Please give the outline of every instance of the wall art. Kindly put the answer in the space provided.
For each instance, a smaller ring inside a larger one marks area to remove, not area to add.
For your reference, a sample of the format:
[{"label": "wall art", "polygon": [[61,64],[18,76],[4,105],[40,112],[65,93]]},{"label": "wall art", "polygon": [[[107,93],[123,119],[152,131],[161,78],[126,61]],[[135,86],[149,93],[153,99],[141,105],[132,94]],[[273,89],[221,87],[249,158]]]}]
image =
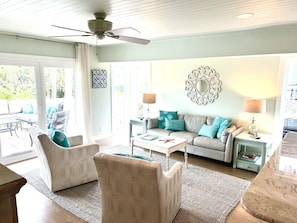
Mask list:
[{"label": "wall art", "polygon": [[91,70],[92,78],[92,88],[106,88],[107,86],[107,74],[106,70],[98,69],[93,69]]},{"label": "wall art", "polygon": [[191,100],[199,105],[206,105],[209,103],[213,103],[215,99],[217,99],[221,90],[222,83],[220,79],[219,80],[219,75],[214,69],[207,66],[200,66],[200,67],[192,71],[188,76],[188,78],[185,83],[185,89],[187,93],[187,95]]}]

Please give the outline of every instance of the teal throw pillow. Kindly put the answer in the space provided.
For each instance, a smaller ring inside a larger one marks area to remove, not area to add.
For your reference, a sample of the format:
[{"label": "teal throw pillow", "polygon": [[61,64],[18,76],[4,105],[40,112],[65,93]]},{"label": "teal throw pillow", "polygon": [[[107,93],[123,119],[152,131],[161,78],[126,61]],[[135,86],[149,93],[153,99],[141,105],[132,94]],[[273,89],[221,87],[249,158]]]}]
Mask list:
[{"label": "teal throw pillow", "polygon": [[226,118],[220,117],[216,117],[213,122],[212,125],[219,125],[220,126],[222,122],[223,122],[227,119]]},{"label": "teal throw pillow", "polygon": [[52,140],[57,144],[63,147],[70,147],[70,144],[68,139],[66,135],[62,132],[58,130],[55,130],[53,134],[52,135]]},{"label": "teal throw pillow", "polygon": [[28,103],[29,104],[22,104],[22,113],[25,114],[32,114],[33,112],[33,108],[32,104]]},{"label": "teal throw pillow", "polygon": [[210,137],[208,138],[213,138],[215,137],[217,132],[219,128],[219,125],[208,125],[204,124],[200,130],[199,129],[198,135],[203,136]]},{"label": "teal throw pillow", "polygon": [[152,159],[147,157],[137,155],[133,155],[120,153],[116,153],[112,155],[121,156],[133,158],[140,159],[148,161],[150,161],[151,163]]},{"label": "teal throw pillow", "polygon": [[170,120],[177,120],[178,117],[177,112],[178,111],[164,111],[160,110],[159,113],[158,128],[165,129],[165,118],[169,119]]},{"label": "teal throw pillow", "polygon": [[184,131],[184,129],[185,121],[183,120],[171,120],[167,118],[165,118],[165,128],[166,130],[179,131]]},{"label": "teal throw pillow", "polygon": [[222,132],[231,125],[232,121],[231,119],[225,119],[220,125],[218,130],[217,133],[217,138],[221,138]]}]

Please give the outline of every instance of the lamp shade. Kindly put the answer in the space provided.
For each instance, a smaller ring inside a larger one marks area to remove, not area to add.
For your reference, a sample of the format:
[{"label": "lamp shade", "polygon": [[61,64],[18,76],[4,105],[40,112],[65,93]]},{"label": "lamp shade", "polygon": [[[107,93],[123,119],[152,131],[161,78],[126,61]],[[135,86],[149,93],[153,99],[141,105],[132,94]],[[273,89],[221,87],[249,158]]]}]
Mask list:
[{"label": "lamp shade", "polygon": [[265,113],[266,111],[266,100],[262,99],[245,99],[243,108],[244,112],[255,113]]},{"label": "lamp shade", "polygon": [[156,94],[154,93],[143,93],[143,103],[148,104],[152,104],[156,103]]}]

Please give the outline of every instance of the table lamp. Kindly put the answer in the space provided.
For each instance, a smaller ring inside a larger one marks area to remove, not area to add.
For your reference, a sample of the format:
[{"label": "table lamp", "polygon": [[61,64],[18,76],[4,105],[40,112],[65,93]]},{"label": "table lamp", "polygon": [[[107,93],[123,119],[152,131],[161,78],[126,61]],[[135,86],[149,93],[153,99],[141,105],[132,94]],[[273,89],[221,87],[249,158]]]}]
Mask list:
[{"label": "table lamp", "polygon": [[149,105],[152,104],[156,103],[156,94],[154,93],[143,93],[143,98],[142,102],[145,104],[147,104],[147,118],[149,118],[150,114],[148,113],[150,113],[149,109]]},{"label": "table lamp", "polygon": [[258,127],[255,123],[256,119],[255,118],[255,113],[265,113],[266,109],[266,100],[262,99],[245,99],[243,108],[244,112],[252,113],[251,122],[248,129],[249,129],[249,135],[250,133],[251,137],[256,138],[258,137]]}]

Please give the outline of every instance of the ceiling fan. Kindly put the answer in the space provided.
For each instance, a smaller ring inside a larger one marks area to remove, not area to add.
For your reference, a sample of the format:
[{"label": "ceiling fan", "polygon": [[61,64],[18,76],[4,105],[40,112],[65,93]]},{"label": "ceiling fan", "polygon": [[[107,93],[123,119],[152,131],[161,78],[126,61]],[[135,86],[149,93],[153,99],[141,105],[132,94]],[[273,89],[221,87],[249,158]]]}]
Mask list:
[{"label": "ceiling fan", "polygon": [[83,32],[84,34],[79,35],[75,35],[53,36],[50,37],[61,37],[82,36],[97,36],[98,39],[103,39],[106,37],[108,37],[124,41],[131,42],[133,43],[146,45],[146,44],[150,43],[150,40],[134,37],[130,36],[122,35],[122,33],[129,32],[134,31],[132,32],[140,33],[139,31],[131,27],[121,28],[112,30],[112,22],[105,20],[106,14],[107,13],[101,12],[96,12],[98,13],[94,13],[94,15],[96,19],[90,20],[88,22],[88,26],[90,31],[86,31],[69,28],[55,25],[51,25],[58,28],[60,28],[74,31]]}]

